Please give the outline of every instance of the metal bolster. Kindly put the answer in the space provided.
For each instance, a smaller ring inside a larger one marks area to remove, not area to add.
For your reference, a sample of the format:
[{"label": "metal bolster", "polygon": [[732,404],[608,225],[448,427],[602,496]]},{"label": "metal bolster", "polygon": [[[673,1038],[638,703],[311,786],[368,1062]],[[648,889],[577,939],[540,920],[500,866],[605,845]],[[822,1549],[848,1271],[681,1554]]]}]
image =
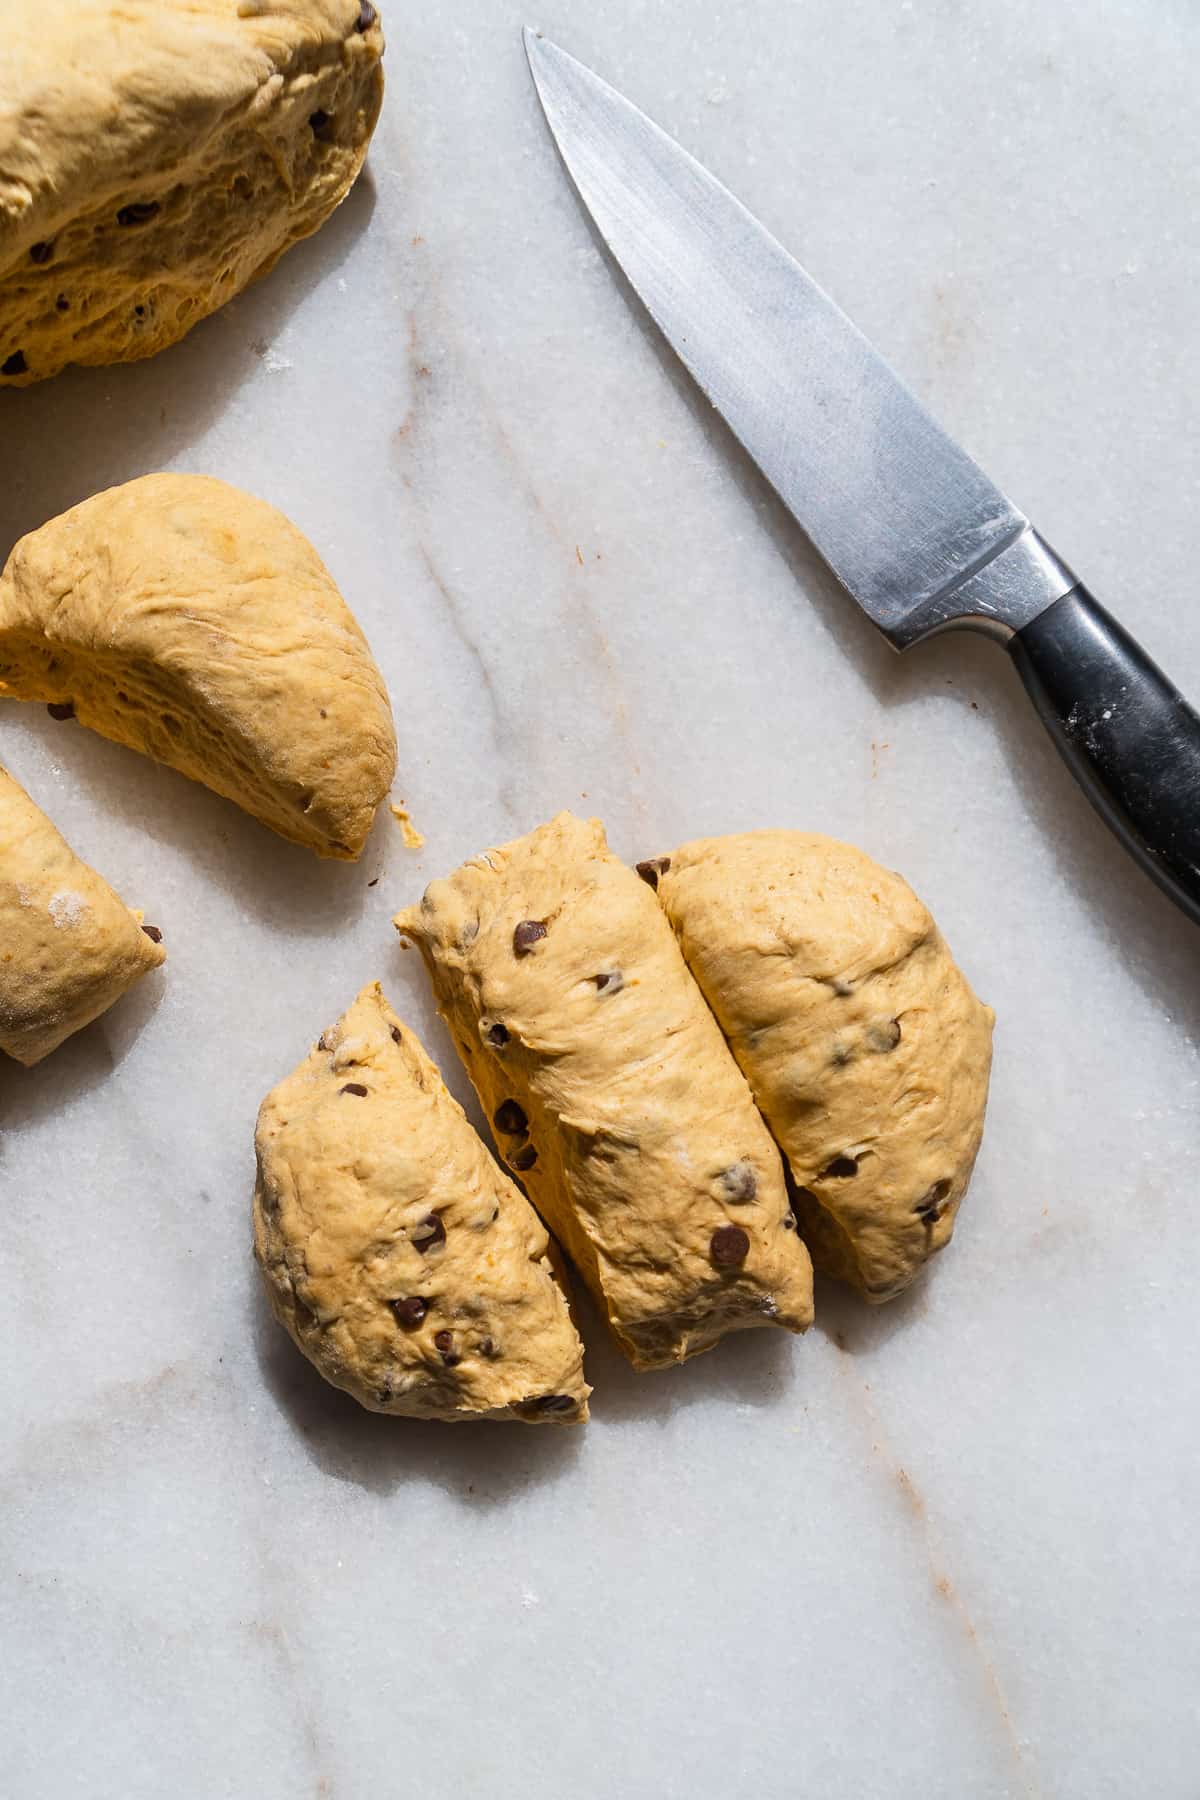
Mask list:
[{"label": "metal bolster", "polygon": [[911,612],[891,634],[901,649],[948,628],[968,628],[1005,641],[1078,585],[1078,578],[1031,526],[1026,525],[1019,535],[958,584],[951,585]]}]

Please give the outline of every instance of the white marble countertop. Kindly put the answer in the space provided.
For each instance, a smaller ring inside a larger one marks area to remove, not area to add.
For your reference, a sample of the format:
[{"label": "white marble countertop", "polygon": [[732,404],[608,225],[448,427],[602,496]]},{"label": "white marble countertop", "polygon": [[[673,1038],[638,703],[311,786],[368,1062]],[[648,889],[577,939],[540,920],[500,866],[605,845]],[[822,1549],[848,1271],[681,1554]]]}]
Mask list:
[{"label": "white marble countertop", "polygon": [[[385,814],[359,867],[322,866],[187,782],[32,708],[2,708],[0,753],[86,857],[166,931],[169,968],[37,1070],[0,1069],[0,1257],[6,1318],[0,1475],[0,1789],[15,1800],[419,1796],[538,1800],[908,1800],[1193,1800],[1200,1791],[1198,1568],[1200,938],[1124,859],[1062,771],[997,648],[959,635],[896,659],[855,615],[644,325],[596,248],[547,140],[524,67],[515,0],[387,11],[389,96],[367,176],[326,231],[177,349],[144,366],[73,374],[0,403],[0,546],[93,489],[164,465],[218,474],[278,502],[317,543],[365,625],[396,699],[402,795],[428,842],[414,854]],[[366,980],[378,976],[465,1091],[416,965],[388,921],[433,875],[566,805],[601,814],[619,852],[644,856],[694,833],[784,823],[847,836],[911,878],[999,1019],[990,1130],[954,1246],[911,1296],[878,1314],[827,1288],[805,1342],[759,1332],[672,1376],[633,1377],[590,1325],[594,1423],[578,1434],[414,1427],[368,1416],[321,1384],[265,1314],[248,1248],[253,1120],[259,1099]],[[1193,697],[1200,693],[1196,571],[1200,12],[1187,0],[806,0],[544,0],[537,22],[674,130],[785,239]]]}]

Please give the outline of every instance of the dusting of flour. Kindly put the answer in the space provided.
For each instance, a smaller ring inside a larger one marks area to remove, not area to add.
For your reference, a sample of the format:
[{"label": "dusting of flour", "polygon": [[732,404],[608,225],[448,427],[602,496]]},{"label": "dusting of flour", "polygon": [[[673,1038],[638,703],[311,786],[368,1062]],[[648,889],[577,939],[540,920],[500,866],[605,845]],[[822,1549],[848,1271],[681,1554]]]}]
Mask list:
[{"label": "dusting of flour", "polygon": [[61,890],[52,896],[48,904],[49,913],[57,929],[69,929],[79,925],[87,912],[87,903],[81,895],[71,890]]}]

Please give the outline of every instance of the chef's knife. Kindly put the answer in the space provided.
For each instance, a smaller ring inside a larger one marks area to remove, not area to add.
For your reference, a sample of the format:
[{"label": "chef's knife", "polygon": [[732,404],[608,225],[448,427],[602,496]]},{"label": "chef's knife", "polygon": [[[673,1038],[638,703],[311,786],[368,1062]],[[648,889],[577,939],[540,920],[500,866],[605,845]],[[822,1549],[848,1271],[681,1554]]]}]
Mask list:
[{"label": "chef's knife", "polygon": [[606,243],[663,334],[851,595],[898,650],[952,626],[985,631],[1005,643],[1050,734],[1091,801],[1148,873],[1190,917],[1200,922],[1200,718],[1127,632],[1100,606],[1022,514],[934,421],[848,319],[795,261],[718,181],[626,99],[562,50],[527,30],[526,50],[546,118],[575,187]]}]

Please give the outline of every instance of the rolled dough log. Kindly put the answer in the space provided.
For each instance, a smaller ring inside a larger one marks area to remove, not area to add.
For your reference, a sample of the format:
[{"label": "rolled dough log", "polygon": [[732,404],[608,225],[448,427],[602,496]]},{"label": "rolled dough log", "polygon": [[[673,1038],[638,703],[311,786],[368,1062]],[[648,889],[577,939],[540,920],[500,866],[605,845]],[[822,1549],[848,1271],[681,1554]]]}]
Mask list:
[{"label": "rolled dough log", "polygon": [[397,928],[421,947],[438,999],[505,1156],[588,1283],[625,1352],[637,1368],[665,1367],[711,1347],[728,1331],[770,1324],[802,1332],[812,1318],[811,1263],[794,1227],[779,1156],[651,893],[608,849],[602,825],[564,814],[525,837],[473,859],[428,889],[420,906],[398,916]]}]

